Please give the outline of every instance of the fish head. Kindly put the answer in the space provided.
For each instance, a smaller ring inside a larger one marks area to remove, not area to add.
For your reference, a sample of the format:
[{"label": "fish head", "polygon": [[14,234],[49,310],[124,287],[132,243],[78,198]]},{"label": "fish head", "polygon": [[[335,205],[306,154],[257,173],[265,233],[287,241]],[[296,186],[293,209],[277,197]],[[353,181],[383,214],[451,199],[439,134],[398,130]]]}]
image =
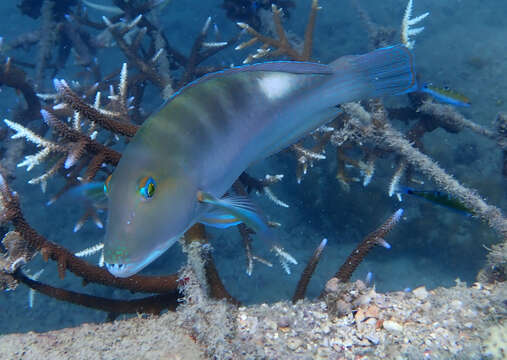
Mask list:
[{"label": "fish head", "polygon": [[104,244],[104,260],[106,267],[111,274],[118,277],[127,277],[135,274],[151,263],[176,242],[192,224],[198,204],[196,197],[197,190],[181,172],[170,173],[161,162],[160,158],[141,153],[131,154],[130,144],[127,148],[120,162],[114,172],[107,186],[108,198],[108,218]]}]

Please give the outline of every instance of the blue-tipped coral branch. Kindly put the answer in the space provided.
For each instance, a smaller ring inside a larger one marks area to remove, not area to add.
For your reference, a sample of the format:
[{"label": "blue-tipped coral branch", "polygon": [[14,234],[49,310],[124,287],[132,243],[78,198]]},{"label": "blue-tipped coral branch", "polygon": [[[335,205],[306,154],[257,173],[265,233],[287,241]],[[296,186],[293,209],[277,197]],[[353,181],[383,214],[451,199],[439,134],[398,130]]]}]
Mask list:
[{"label": "blue-tipped coral branch", "polygon": [[296,287],[296,289],[291,302],[295,303],[299,300],[304,299],[306,292],[307,287],[320,259],[322,252],[327,244],[327,240],[325,237],[321,242],[314,252],[312,256],[304,269],[299,281]]},{"label": "blue-tipped coral branch", "polygon": [[354,249],[334,276],[342,282],[347,282],[351,279],[352,274],[372,248],[378,245],[388,249],[391,247],[384,239],[400,220],[403,213],[403,209],[399,209],[390,217],[376,230],[365,237],[358,246]]}]

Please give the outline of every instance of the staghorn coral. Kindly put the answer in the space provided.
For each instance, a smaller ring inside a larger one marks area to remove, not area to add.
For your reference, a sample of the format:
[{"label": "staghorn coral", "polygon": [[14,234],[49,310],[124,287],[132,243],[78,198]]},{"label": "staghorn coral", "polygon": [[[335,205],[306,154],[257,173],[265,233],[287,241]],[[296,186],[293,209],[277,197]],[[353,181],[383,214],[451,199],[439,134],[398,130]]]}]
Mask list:
[{"label": "staghorn coral", "polygon": [[13,290],[16,288],[18,281],[14,275],[19,268],[26,264],[35,256],[36,252],[30,243],[24,240],[18,232],[10,231],[3,237],[2,244],[6,251],[0,257],[0,289],[5,290]]},{"label": "staghorn coral", "polygon": [[321,9],[318,4],[318,0],[313,0],[312,3],[309,18],[305,32],[303,48],[301,52],[297,51],[290,42],[282,25],[281,15],[282,11],[274,4],[272,4],[272,17],[278,39],[263,35],[247,24],[239,21],[237,25],[251,35],[251,39],[236,46],[235,50],[240,50],[252,46],[259,41],[262,45],[256,52],[247,56],[243,63],[246,64],[267,57],[276,57],[282,55],[288,56],[290,59],[300,61],[309,61],[311,57],[313,38],[317,11]]},{"label": "staghorn coral", "polygon": [[[57,94],[39,95],[43,104],[42,117],[51,132],[41,136],[20,123],[7,120],[6,124],[16,131],[15,136],[33,140],[43,151],[28,158],[26,165],[32,168],[45,162],[50,165],[49,170],[31,182],[43,185],[53,176],[63,176],[67,183],[57,196],[84,181],[102,181],[122,156],[118,149],[133,136],[147,115],[140,107],[146,102],[144,87],[150,82],[166,98],[190,81],[207,72],[222,69],[224,65],[201,65],[212,55],[234,43],[235,35],[227,42],[205,42],[211,23],[210,17],[197,35],[189,56],[185,56],[173,48],[148,13],[152,4],[142,11],[134,2],[118,2],[127,21],[114,16],[101,23],[93,23],[78,9],[71,15],[72,31],[79,31],[79,38],[71,42],[80,59],[94,58],[87,56],[100,53],[101,45],[92,42],[84,47],[79,47],[79,41],[92,27],[111,37],[108,46],[117,47],[127,59],[131,74],[127,77],[126,64],[106,76],[100,75],[100,64],[85,71],[93,71],[97,84],[82,84],[58,79],[53,82]],[[412,143],[419,145],[424,134],[439,128],[454,132],[470,129],[487,138],[496,138],[489,129],[480,127],[450,108],[428,102],[414,102],[405,108],[386,108],[380,100],[342,106],[343,114],[312,134],[308,139],[291,147],[290,151],[296,156],[299,182],[312,166],[319,167],[335,158],[326,155],[337,150],[338,176],[342,185],[352,189],[351,182],[357,180],[366,186],[376,179],[375,164],[379,162],[391,162],[395,164],[389,194],[393,194],[397,183],[415,171],[445,179],[439,184],[445,187],[450,183],[455,194],[473,193],[469,201],[478,203],[477,208],[484,218],[502,234],[504,221],[501,212],[487,204],[474,192],[463,188],[421,152],[423,147],[413,148]],[[231,336],[229,326],[236,308],[228,305],[218,313],[213,313],[214,306],[222,302],[209,299],[226,299],[232,303],[238,303],[226,290],[213,263],[203,228],[193,228],[186,236],[189,241],[189,264],[180,274],[161,277],[138,277],[122,280],[110,277],[105,270],[90,264],[37,234],[23,218],[17,196],[5,185],[2,215],[5,222],[10,222],[46,258],[57,261],[61,277],[67,269],[77,274],[86,282],[98,282],[112,287],[140,291],[171,293],[148,298],[131,306],[117,300],[88,297],[31,280],[20,272],[13,274],[1,272],[0,277],[10,286],[13,282],[20,281],[54,298],[111,312],[127,312],[140,311],[156,313],[167,307],[173,309],[176,287],[184,287],[185,298],[182,311],[188,314],[184,326],[191,329],[198,340],[209,346],[209,354],[228,354],[227,343]],[[282,25],[281,9],[272,7],[277,39],[263,35],[246,24],[240,25],[253,37],[238,48],[261,42],[260,50],[246,58],[252,60],[266,56],[280,56],[298,60],[310,60],[313,34],[318,6],[313,0],[302,52],[295,49]],[[285,208],[287,204],[273,196],[270,186],[284,176],[280,175],[258,180],[243,174],[240,179],[249,192],[255,189]],[[344,265],[349,268],[339,276],[344,281],[348,281],[352,272],[376,241],[365,241],[361,250],[351,255]],[[252,273],[254,260],[266,261],[252,254],[250,230],[241,224],[239,230],[245,243],[248,274]],[[318,248],[303,274],[300,283],[308,283],[322,249]],[[416,125],[405,133],[396,131],[391,123],[400,117],[407,123],[415,119]],[[359,288],[359,294],[369,296],[371,291],[358,283],[349,286],[349,295]],[[389,32],[377,31],[377,36],[370,35],[370,43],[381,43],[380,38]],[[410,18],[409,3],[404,23],[415,24]],[[298,291],[297,299],[304,297],[304,285]],[[347,296],[345,304],[354,302],[355,297]],[[191,318],[199,318],[199,323],[194,326]],[[44,73],[52,67],[46,62]],[[100,96],[109,89],[109,97]],[[227,328],[216,328],[226,322]],[[59,45],[57,38],[52,47]],[[362,13],[364,22],[368,14]],[[374,32],[371,24],[368,31]]]}]

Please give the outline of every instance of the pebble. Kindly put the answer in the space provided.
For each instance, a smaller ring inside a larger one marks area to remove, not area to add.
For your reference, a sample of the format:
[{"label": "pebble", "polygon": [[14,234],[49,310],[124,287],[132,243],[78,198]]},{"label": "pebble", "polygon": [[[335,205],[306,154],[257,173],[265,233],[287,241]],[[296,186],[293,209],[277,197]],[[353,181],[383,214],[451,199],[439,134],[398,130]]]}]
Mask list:
[{"label": "pebble", "polygon": [[359,308],[354,317],[354,318],[357,323],[361,322],[366,318],[365,313],[363,309]]},{"label": "pebble", "polygon": [[378,345],[380,341],[378,337],[376,335],[372,334],[369,334],[364,337],[372,343],[372,344],[377,345]]},{"label": "pebble", "polygon": [[302,341],[300,339],[296,338],[289,338],[287,341],[287,345],[289,349],[293,350],[293,351],[300,347],[302,345]]},{"label": "pebble", "polygon": [[458,310],[462,308],[463,302],[459,300],[454,300],[451,302],[451,306],[455,309]]},{"label": "pebble", "polygon": [[320,329],[322,333],[326,335],[330,333],[331,329],[328,324],[324,324]]},{"label": "pebble", "polygon": [[425,287],[426,286],[422,286],[417,288],[412,291],[413,293],[418,299],[423,300],[427,298],[428,296],[428,292]]},{"label": "pebble", "polygon": [[403,331],[403,325],[395,321],[389,320],[385,320],[383,323],[383,328],[390,332],[399,332]]},{"label": "pebble", "polygon": [[369,318],[364,322],[370,326],[375,326],[377,322],[377,319],[372,317],[373,318]]},{"label": "pebble", "polygon": [[425,312],[426,310],[426,312],[430,310],[432,306],[430,302],[426,302],[422,304],[421,307]]},{"label": "pebble", "polygon": [[329,293],[334,293],[338,292],[339,288],[339,281],[337,278],[333,277],[327,282],[325,287],[325,291]]},{"label": "pebble", "polygon": [[336,306],[338,314],[342,314],[341,315],[349,313],[352,311],[352,305],[349,303],[342,300],[338,300]]},{"label": "pebble", "polygon": [[379,308],[375,305],[370,305],[366,310],[364,314],[365,314],[366,318],[377,318],[379,315]]}]

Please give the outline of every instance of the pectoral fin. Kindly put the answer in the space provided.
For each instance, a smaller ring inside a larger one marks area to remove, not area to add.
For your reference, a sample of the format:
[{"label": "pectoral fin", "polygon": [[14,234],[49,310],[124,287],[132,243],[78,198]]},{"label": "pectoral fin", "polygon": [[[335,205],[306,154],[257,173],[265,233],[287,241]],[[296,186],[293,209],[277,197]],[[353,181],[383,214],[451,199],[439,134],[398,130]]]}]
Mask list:
[{"label": "pectoral fin", "polygon": [[[211,194],[199,191],[197,195],[198,201],[212,205],[217,209],[222,210],[219,212],[211,211],[211,216],[205,215],[202,222],[207,220],[211,220],[210,225],[215,226],[223,221],[236,225],[242,222],[246,224],[259,234],[268,231],[268,226],[266,222],[257,210],[256,206],[248,197],[240,196],[226,196],[220,199],[217,198]],[[218,217],[213,215],[217,213]]]},{"label": "pectoral fin", "polygon": [[248,197],[240,196],[226,196],[220,199],[208,193],[200,191],[197,194],[197,201],[212,205],[214,208],[210,213],[206,214],[200,222],[204,222],[210,219],[214,220],[209,224],[216,227],[217,221],[217,216],[213,216],[209,217],[209,215],[218,214],[227,221],[233,222],[234,221],[243,222],[248,226],[255,231],[258,236],[269,244],[271,248],[279,258],[283,268],[289,274],[291,273],[289,264],[297,264],[296,260],[280,246],[274,242],[274,237],[271,230],[268,226],[267,222],[261,215],[254,203]]},{"label": "pectoral fin", "polygon": [[205,225],[223,229],[240,224],[242,221],[227,212],[226,212],[221,209],[214,209],[207,213],[199,219],[199,222]]}]

